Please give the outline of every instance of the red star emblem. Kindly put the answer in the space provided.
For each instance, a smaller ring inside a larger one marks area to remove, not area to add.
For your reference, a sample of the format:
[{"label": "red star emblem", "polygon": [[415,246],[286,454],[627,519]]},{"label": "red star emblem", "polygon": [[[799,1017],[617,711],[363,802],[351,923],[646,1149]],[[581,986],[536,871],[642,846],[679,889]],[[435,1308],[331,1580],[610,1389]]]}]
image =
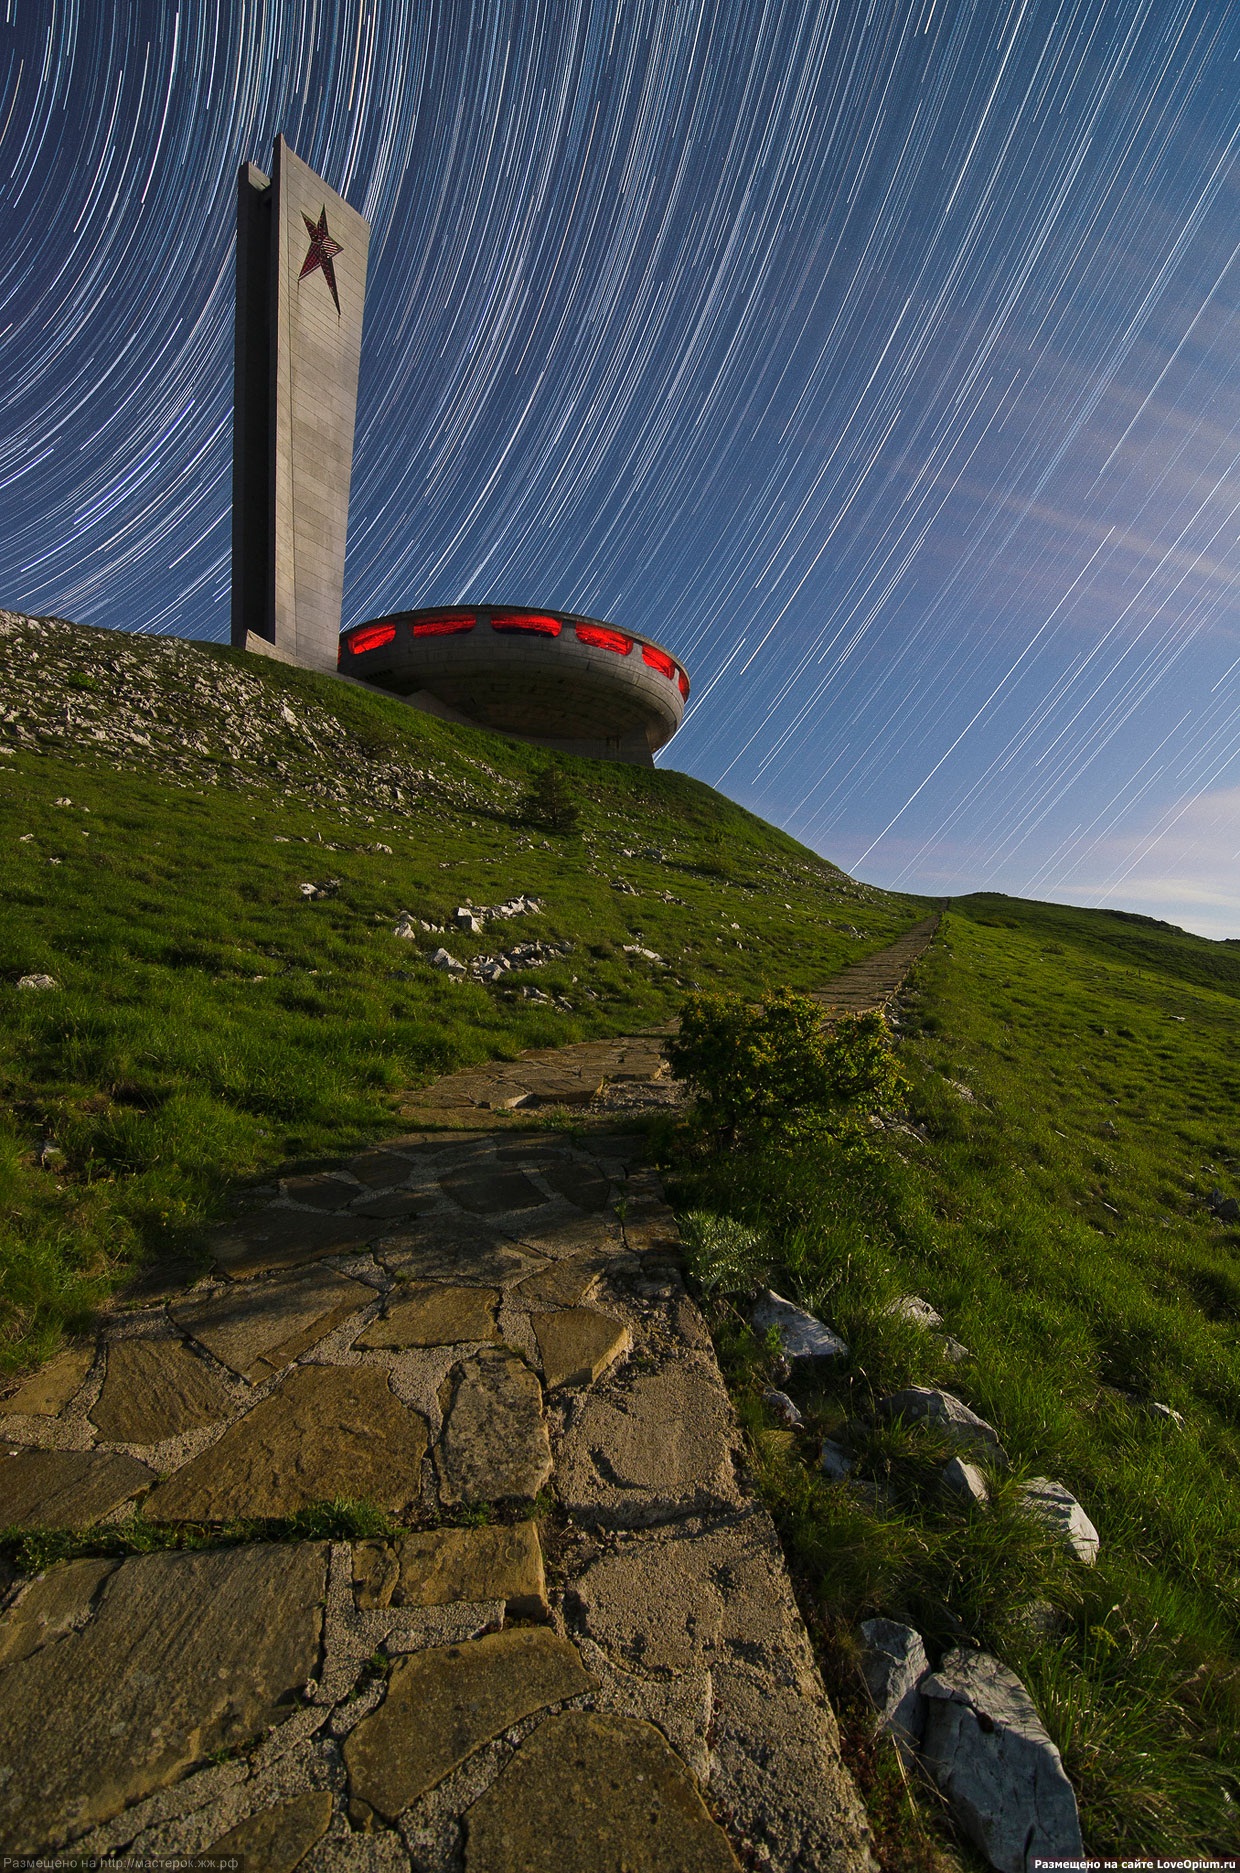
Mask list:
[{"label": "red star emblem", "polygon": [[303,219],[310,236],[310,246],[299,276],[299,281],[317,269],[321,268],[339,315],[340,307],[332,260],[343,251],[342,247],[331,238],[328,232],[325,205],[321,210],[317,224],[303,210]]}]

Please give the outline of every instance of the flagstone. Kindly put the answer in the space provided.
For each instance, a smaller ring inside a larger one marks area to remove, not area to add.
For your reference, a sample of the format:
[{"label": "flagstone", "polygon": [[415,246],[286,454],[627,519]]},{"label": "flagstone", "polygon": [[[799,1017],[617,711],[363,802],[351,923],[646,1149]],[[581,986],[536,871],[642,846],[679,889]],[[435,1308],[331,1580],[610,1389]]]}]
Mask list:
[{"label": "flagstone", "polygon": [[95,1351],[93,1345],[67,1348],[38,1370],[10,1397],[0,1402],[0,1415],[57,1416],[80,1388],[94,1361]]},{"label": "flagstone", "polygon": [[316,1268],[234,1286],[206,1297],[189,1296],[169,1308],[171,1319],[223,1363],[252,1383],[259,1383],[291,1363],[355,1311],[376,1299],[376,1289],[329,1269]]},{"label": "flagstone", "polygon": [[208,1858],[233,1865],[237,1873],[291,1873],[327,1830],[332,1818],[333,1798],[329,1790],[306,1791],[277,1806],[255,1814],[235,1826],[196,1857],[201,1864]]},{"label": "flagstone", "polygon": [[401,1286],[389,1297],[384,1313],[361,1333],[354,1344],[364,1348],[402,1348],[494,1340],[499,1337],[494,1316],[500,1292],[491,1287],[451,1286],[433,1282],[419,1282]]},{"label": "flagstone", "polygon": [[537,1710],[596,1688],[598,1681],[587,1673],[574,1646],[544,1626],[516,1627],[457,1645],[428,1649],[396,1661],[383,1705],[354,1728],[343,1746],[351,1793],[391,1821],[482,1745]]},{"label": "flagstone", "polygon": [[126,1559],[105,1581],[92,1615],[81,1628],[0,1670],[0,1838],[10,1854],[38,1853],[65,1843],[171,1782],[218,1750],[242,1747],[263,1733],[318,1668],[326,1573],[326,1543],[257,1545],[199,1553],[165,1552]]},{"label": "flagstone", "polygon": [[586,1868],[639,1869],[644,1873],[739,1873],[739,1864],[725,1834],[711,1816],[688,1769],[653,1725],[635,1718],[576,1709],[547,1718],[520,1747],[493,1784],[466,1812],[465,1873],[583,1873]]},{"label": "flagstone", "polygon": [[418,1507],[421,1491],[421,1464],[428,1444],[424,1421],[391,1393],[385,1372],[374,1366],[299,1366],[276,1390],[228,1428],[221,1438],[152,1491],[145,1508],[154,1520],[226,1521],[241,1517],[287,1517],[315,1502],[343,1499],[370,1502],[402,1516]]},{"label": "flagstone", "polygon": [[227,1416],[233,1405],[227,1389],[215,1374],[177,1339],[128,1338],[115,1341],[108,1348],[105,1380],[99,1396],[89,1414],[101,1438],[108,1442],[145,1445],[158,1443]]},{"label": "flagstone", "polygon": [[344,1212],[326,1213],[272,1206],[258,1211],[215,1232],[210,1243],[217,1265],[230,1279],[243,1280],[253,1276],[316,1261],[333,1254],[346,1254],[370,1240],[376,1232],[376,1222]]},{"label": "flagstone", "polygon": [[7,1444],[0,1451],[0,1526],[84,1528],[104,1517],[156,1481],[156,1472],[133,1457],[117,1452],[26,1449]]},{"label": "flagstone", "polygon": [[584,1306],[535,1315],[533,1323],[543,1367],[544,1381],[549,1390],[564,1385],[584,1386],[593,1383],[603,1370],[631,1347],[632,1337],[629,1327],[624,1323]]},{"label": "flagstone", "polygon": [[552,1461],[538,1378],[518,1355],[506,1347],[481,1350],[455,1367],[449,1379],[449,1397],[439,1451],[441,1497],[449,1504],[534,1497],[550,1475]]},{"label": "flagstone", "polygon": [[544,1619],[548,1614],[543,1556],[535,1523],[529,1522],[478,1528],[444,1528],[406,1533],[391,1543],[365,1540],[354,1545],[353,1572],[356,1603],[362,1610],[391,1605],[444,1605],[456,1602],[504,1601],[510,1617]]}]

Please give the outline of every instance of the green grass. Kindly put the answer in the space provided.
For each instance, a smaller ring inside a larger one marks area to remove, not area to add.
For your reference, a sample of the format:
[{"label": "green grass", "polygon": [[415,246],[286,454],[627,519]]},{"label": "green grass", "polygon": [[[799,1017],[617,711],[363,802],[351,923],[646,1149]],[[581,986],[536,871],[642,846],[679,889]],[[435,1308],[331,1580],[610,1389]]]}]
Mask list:
[{"label": "green grass", "polygon": [[[700,1221],[687,1233],[704,1277],[715,1336],[750,1435],[756,1469],[780,1524],[860,1771],[885,1822],[889,1866],[934,1866],[937,1847],[916,1847],[935,1804],[924,1792],[913,1807],[874,1744],[856,1670],[856,1622],[878,1612],[921,1629],[934,1658],[952,1644],[978,1644],[1002,1656],[1026,1681],[1077,1789],[1091,1853],[1235,1853],[1240,1834],[1240,1229],[1217,1222],[1206,1202],[1212,1188],[1240,1195],[1240,952],[1145,920],[979,897],[955,905],[907,995],[900,1062],[913,1081],[908,1124],[807,1150],[694,1159],[681,1146],[677,1202],[749,1226],[759,1240],[716,1243]],[[827,1381],[790,1380],[807,1422],[804,1434],[779,1433],[759,1400],[771,1358],[745,1324],[743,1293],[759,1270],[842,1332],[853,1350],[846,1371]],[[928,1433],[875,1420],[876,1400],[908,1382],[945,1384],[996,1425],[1014,1461],[987,1511],[965,1511],[940,1495],[936,1472],[948,1448]],[[1099,1563],[1087,1570],[1043,1539],[1018,1511],[1016,1484],[1030,1473],[1054,1476],[1077,1494],[1102,1536]],[[936,1339],[884,1311],[906,1292],[929,1299],[973,1356],[954,1367]],[[826,1482],[814,1467],[822,1435],[849,1440],[871,1494]],[[1039,1632],[1021,1613],[1037,1601],[1053,1609],[1054,1630]],[[1184,1430],[1164,1427],[1146,1409],[1155,1400],[1183,1413]]]},{"label": "green grass", "polygon": [[[13,713],[0,723],[0,849],[0,1362],[10,1370],[47,1354],[137,1264],[188,1250],[244,1182],[401,1130],[400,1107],[412,1090],[464,1064],[647,1026],[671,1017],[690,981],[762,993],[773,971],[809,986],[916,920],[918,903],[861,887],[781,833],[684,775],[581,761],[563,764],[582,816],[579,836],[553,837],[520,822],[520,801],[547,757],[519,743],[449,725],[359,688],[218,648],[30,622],[0,636],[0,685]],[[531,936],[572,945],[564,959],[489,987],[446,980],[427,960],[440,942],[463,961]],[[401,912],[442,925],[465,900],[493,905],[519,891],[542,898],[542,913],[486,925],[483,936],[393,936]],[[519,999],[522,984],[567,999],[572,1011]],[[56,991],[18,991],[25,974],[53,975]],[[339,880],[334,895],[308,902],[297,887]],[[665,967],[623,953],[634,942],[659,953]]]}]

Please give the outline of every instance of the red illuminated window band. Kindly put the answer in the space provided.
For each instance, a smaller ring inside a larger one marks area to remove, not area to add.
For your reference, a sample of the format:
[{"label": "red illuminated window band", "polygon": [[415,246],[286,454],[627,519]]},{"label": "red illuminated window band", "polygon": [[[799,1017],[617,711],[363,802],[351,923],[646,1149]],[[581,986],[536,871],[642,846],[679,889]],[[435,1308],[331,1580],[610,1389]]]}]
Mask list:
[{"label": "red illuminated window band", "polygon": [[427,636],[440,636],[467,632],[474,629],[476,621],[476,614],[445,614],[418,619],[410,624],[411,634],[416,638]]},{"label": "red illuminated window band", "polygon": [[357,630],[350,634],[347,641],[350,654],[356,655],[379,648],[392,642],[396,635],[396,625],[392,623],[382,623]]},{"label": "red illuminated window band", "polygon": [[670,680],[675,680],[677,675],[677,667],[673,659],[666,653],[651,645],[643,645],[642,650],[643,661],[649,666],[657,670]]},{"label": "red illuminated window band", "polygon": [[549,615],[532,612],[494,612],[491,620],[493,630],[500,632],[521,632],[553,637],[560,635],[562,628],[561,621]]},{"label": "red illuminated window band", "polygon": [[623,633],[602,626],[577,624],[574,629],[578,640],[588,646],[604,649],[620,655],[628,656],[633,648],[633,640]]}]

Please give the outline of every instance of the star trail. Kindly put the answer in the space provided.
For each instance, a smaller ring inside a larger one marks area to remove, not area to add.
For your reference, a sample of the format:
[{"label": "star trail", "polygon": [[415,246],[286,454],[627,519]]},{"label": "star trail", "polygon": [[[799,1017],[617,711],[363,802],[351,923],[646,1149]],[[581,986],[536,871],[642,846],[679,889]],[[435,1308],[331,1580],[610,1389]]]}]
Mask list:
[{"label": "star trail", "polygon": [[345,624],[391,608],[495,600],[574,610],[653,636],[685,660],[695,680],[685,727],[666,755],[870,880],[938,894],[980,887],[1147,910],[1215,935],[1240,935],[1240,11],[1208,0],[581,0],[160,0],[0,0],[0,604],[124,630],[228,637],[234,187],[240,161],[266,166],[277,131],[367,217],[373,228],[346,577]]}]

